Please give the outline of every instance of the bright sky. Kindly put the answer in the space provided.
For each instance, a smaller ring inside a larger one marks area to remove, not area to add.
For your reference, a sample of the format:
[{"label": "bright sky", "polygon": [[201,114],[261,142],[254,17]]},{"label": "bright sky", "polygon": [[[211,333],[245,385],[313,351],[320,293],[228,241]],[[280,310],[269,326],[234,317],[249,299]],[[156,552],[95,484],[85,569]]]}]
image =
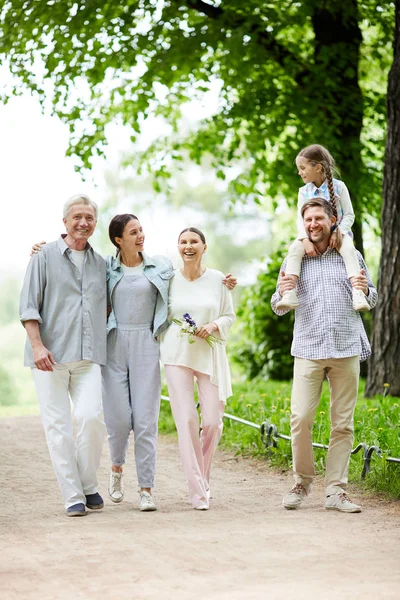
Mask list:
[{"label": "bright sky", "polygon": [[[98,160],[92,174],[94,181],[82,181],[81,176],[75,172],[73,159],[65,157],[68,141],[68,129],[56,117],[42,116],[38,101],[28,96],[13,99],[5,106],[0,105],[0,196],[1,200],[0,239],[0,273],[14,271],[23,272],[27,264],[32,243],[44,239],[48,241],[55,240],[64,229],[62,221],[62,206],[69,196],[79,192],[85,192],[101,206],[105,199],[106,191],[103,173],[117,163],[118,153],[127,147],[127,136],[123,130],[115,128],[112,134],[112,154],[105,160]],[[155,223],[149,216],[141,219],[147,235],[146,246],[151,254],[171,254],[174,241],[163,234],[165,227],[165,217],[159,214]],[[185,226],[183,215],[181,223],[174,221],[174,231]]]},{"label": "bright sky", "polygon": [[43,116],[37,101],[28,96],[13,99],[5,106],[0,105],[0,192],[1,204],[0,237],[0,271],[19,270],[24,269],[29,259],[29,250],[34,240],[42,239],[53,240],[63,231],[62,216],[62,206],[66,199],[73,194],[82,191],[97,198],[100,191],[96,191],[93,185],[83,183],[79,175],[75,173],[72,160],[65,157],[68,140],[68,130],[58,119]]},{"label": "bright sky", "polygon": [[[38,101],[27,92],[23,96],[11,99],[6,106],[0,105],[0,197],[1,201],[0,238],[0,276],[15,272],[20,275],[26,268],[32,243],[44,239],[48,241],[56,239],[64,230],[62,220],[62,206],[70,196],[79,192],[86,193],[101,206],[106,197],[106,187],[103,173],[114,168],[122,151],[129,148],[129,133],[120,127],[111,128],[107,159],[98,159],[91,173],[93,181],[82,182],[81,176],[75,172],[73,159],[65,156],[68,143],[68,128],[56,117],[43,115]],[[175,215],[172,227],[167,227],[168,215],[162,215],[158,209],[155,221],[150,214],[140,212],[141,220],[146,232],[146,247],[151,254],[166,254],[174,258],[175,237],[165,235],[166,228],[179,231],[187,225],[187,215],[182,214],[182,220]],[[187,109],[198,118],[214,109],[217,96],[216,90],[211,93],[206,106],[199,106],[195,103]],[[160,131],[160,124],[149,119],[141,140],[142,145]],[[123,207],[123,198],[120,210],[131,210],[130,206]]]}]

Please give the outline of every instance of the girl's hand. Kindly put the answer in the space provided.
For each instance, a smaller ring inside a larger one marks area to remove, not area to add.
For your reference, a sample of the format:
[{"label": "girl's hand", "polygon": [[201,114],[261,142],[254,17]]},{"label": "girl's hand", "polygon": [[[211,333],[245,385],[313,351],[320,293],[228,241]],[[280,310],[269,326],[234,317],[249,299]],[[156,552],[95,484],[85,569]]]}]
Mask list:
[{"label": "girl's hand", "polygon": [[226,286],[229,290],[233,290],[236,287],[237,283],[237,278],[235,278],[231,273],[227,273],[222,281]]},{"label": "girl's hand", "polygon": [[339,252],[341,248],[343,240],[343,235],[340,229],[338,228],[333,232],[331,233],[329,245],[330,248],[334,248]]},{"label": "girl's hand", "polygon": [[42,242],[36,243],[32,246],[30,256],[32,256],[36,254],[41,250],[41,246],[47,243],[44,241],[40,241]]},{"label": "girl's hand", "polygon": [[320,254],[313,243],[307,238],[304,238],[302,241],[303,244],[305,249],[305,253],[307,256],[314,257],[319,256]]},{"label": "girl's hand", "polygon": [[331,234],[329,243],[329,247],[333,249],[336,248],[337,248],[337,235],[336,231],[332,233]]},{"label": "girl's hand", "polygon": [[342,232],[339,227],[338,227],[336,231],[337,237],[337,244],[336,248],[338,252],[339,252],[342,246],[343,239],[343,235]]},{"label": "girl's hand", "polygon": [[196,336],[201,338],[204,339],[208,337],[209,335],[213,335],[217,330],[218,332],[218,326],[213,322],[206,324],[198,328],[195,334]]}]

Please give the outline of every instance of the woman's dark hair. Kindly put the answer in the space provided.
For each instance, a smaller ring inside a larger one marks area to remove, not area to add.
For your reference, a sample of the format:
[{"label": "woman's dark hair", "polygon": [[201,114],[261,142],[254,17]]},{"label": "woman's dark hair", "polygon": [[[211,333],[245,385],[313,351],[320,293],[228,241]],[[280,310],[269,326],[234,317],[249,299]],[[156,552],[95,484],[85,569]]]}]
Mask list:
[{"label": "woman's dark hair", "polygon": [[206,239],[204,234],[198,229],[194,227],[188,227],[181,231],[181,232],[178,237],[178,243],[182,234],[186,232],[192,232],[198,235],[201,239],[204,245],[205,243],[206,245]]},{"label": "woman's dark hair", "polygon": [[129,221],[134,220],[140,221],[135,215],[131,214],[123,214],[119,215],[116,215],[111,221],[109,225],[109,236],[110,240],[115,247],[116,245],[117,251],[117,257],[120,251],[120,248],[118,244],[115,239],[117,237],[122,237],[124,229]]}]

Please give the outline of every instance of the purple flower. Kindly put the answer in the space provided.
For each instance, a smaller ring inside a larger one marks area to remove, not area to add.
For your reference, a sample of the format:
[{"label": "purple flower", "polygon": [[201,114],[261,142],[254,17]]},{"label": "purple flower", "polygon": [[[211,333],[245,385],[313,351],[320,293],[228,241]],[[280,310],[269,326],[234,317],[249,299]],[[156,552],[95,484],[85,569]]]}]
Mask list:
[{"label": "purple flower", "polygon": [[185,313],[183,316],[184,320],[191,326],[192,326],[196,328],[197,326],[195,322],[191,317],[189,313]]}]

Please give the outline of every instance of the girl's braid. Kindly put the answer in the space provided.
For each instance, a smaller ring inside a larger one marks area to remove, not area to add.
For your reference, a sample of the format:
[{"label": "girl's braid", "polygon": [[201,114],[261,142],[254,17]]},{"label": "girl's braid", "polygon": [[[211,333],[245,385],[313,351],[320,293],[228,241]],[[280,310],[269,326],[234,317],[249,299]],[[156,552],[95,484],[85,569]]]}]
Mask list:
[{"label": "girl's braid", "polygon": [[327,163],[323,164],[327,180],[330,199],[332,206],[335,212],[335,216],[337,217],[338,211],[338,204],[334,189],[332,174],[331,169],[329,163]]}]

